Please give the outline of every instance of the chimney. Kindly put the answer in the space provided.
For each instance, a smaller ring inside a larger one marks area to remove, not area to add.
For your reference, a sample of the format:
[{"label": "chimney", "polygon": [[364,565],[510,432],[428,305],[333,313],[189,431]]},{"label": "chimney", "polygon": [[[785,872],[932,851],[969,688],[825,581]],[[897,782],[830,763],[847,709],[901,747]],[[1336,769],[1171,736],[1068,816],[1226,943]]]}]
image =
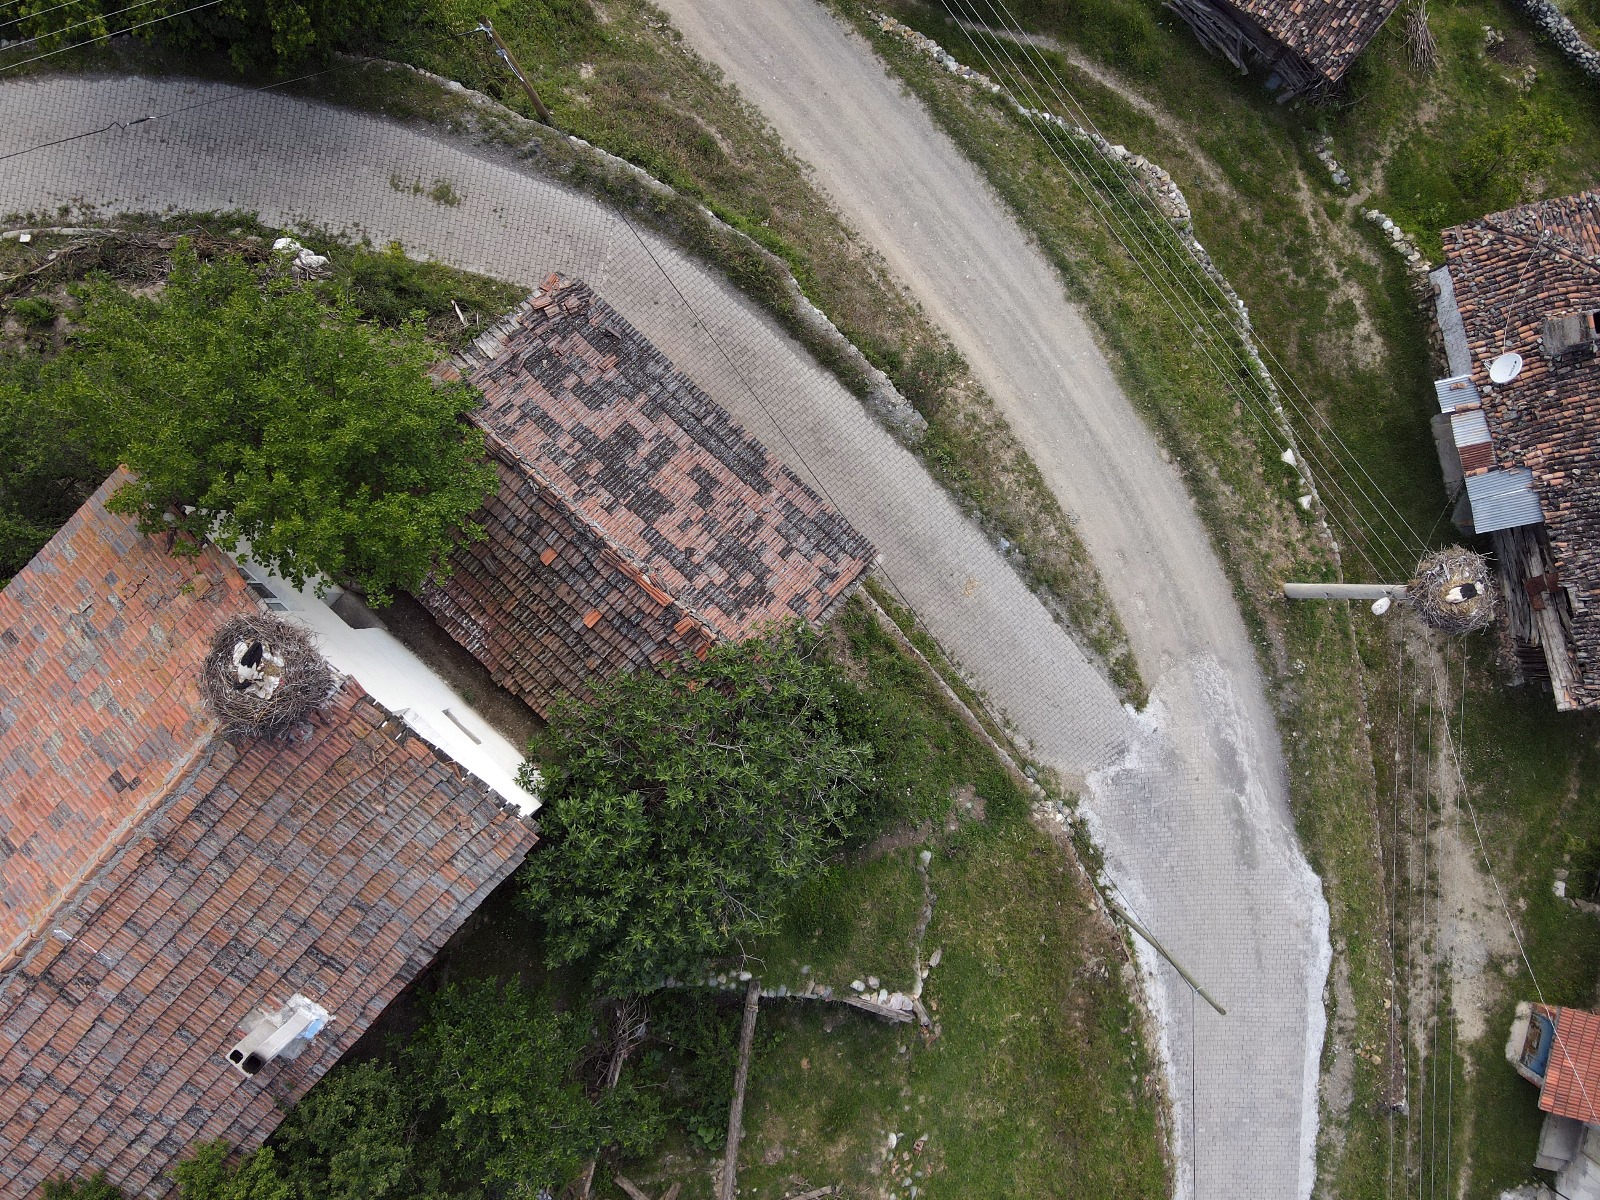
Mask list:
[{"label": "chimney", "polygon": [[1558,359],[1566,357],[1588,356],[1594,352],[1596,344],[1600,339],[1600,331],[1597,327],[1597,310],[1591,310],[1548,317],[1543,325],[1542,349],[1547,359]]},{"label": "chimney", "polygon": [[228,1060],[246,1077],[255,1076],[268,1062],[278,1058],[293,1060],[330,1019],[329,1012],[297,992],[278,1010],[259,1010],[241,1026],[246,1035],[229,1051]]}]

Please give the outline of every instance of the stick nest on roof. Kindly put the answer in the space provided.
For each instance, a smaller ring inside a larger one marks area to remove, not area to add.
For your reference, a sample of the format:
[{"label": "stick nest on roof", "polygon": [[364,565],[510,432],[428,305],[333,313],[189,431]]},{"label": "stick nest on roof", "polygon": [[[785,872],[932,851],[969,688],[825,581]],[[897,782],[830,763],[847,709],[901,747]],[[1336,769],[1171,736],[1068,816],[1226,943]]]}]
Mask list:
[{"label": "stick nest on roof", "polygon": [[218,631],[203,666],[201,687],[207,701],[221,722],[225,737],[274,737],[284,733],[311,712],[323,706],[335,690],[336,678],[304,629],[265,613],[231,618]]},{"label": "stick nest on roof", "polygon": [[1416,575],[1407,586],[1407,598],[1426,624],[1447,634],[1465,634],[1489,627],[1495,616],[1494,588],[1488,564],[1483,556],[1459,547],[1451,547],[1426,556],[1419,564]]}]

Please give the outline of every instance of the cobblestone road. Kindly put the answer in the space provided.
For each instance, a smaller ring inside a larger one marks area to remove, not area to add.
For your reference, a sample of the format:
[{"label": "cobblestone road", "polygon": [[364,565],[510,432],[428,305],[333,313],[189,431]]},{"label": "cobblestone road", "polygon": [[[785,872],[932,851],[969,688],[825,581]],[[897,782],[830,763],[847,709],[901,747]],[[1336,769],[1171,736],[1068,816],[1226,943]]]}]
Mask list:
[{"label": "cobblestone road", "polygon": [[[214,84],[122,78],[27,79],[0,86],[0,155],[150,113],[214,101],[187,113],[0,161],[0,210],[52,212],[60,205],[92,204],[109,211],[248,209],[268,222],[320,224],[529,284],[555,268],[584,278],[771,447],[813,478],[880,547],[892,583],[1044,761],[1084,781],[1109,868],[1126,900],[1229,1008],[1225,1020],[1199,1005],[1191,1037],[1189,994],[1169,968],[1154,968],[1153,1002],[1164,1015],[1182,1157],[1180,1192],[1196,1177],[1202,1197],[1301,1197],[1309,1192],[1326,939],[1321,892],[1293,842],[1276,739],[1242,628],[1181,488],[1114,500],[1130,509],[1123,540],[1090,537],[1097,559],[1152,568],[1156,576],[1124,612],[1156,697],[1147,715],[1131,716],[980,532],[863,408],[765,316],[714,275],[647,234],[654,261],[623,223],[592,200],[528,175],[511,163],[409,128],[268,93],[234,98]],[[1131,412],[1085,413],[1075,387],[1044,376],[1033,395],[1066,422],[1064,433],[1018,419],[1055,485],[1080,447],[1139,465],[1155,453]],[[1077,318],[1051,314],[1044,353],[1081,364],[1126,409]],[[918,112],[886,84],[883,119],[916,122]],[[425,195],[439,181],[448,181],[461,203],[440,206]],[[737,375],[696,319],[698,315],[741,370]],[[1175,536],[1191,544],[1162,561]],[[1191,1064],[1199,1103],[1188,1105]],[[834,30],[848,54],[864,53]],[[1106,572],[1113,585],[1133,568]],[[688,310],[662,271],[689,297]]]}]

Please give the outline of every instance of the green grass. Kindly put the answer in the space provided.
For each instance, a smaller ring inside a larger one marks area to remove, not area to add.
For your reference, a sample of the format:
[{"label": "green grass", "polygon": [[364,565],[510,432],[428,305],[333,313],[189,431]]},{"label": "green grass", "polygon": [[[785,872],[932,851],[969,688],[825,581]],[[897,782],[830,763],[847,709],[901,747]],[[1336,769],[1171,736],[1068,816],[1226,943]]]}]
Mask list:
[{"label": "green grass", "polygon": [[[1114,69],[1119,87],[1104,86],[1066,55],[1047,59],[1107,136],[1167,167],[1191,201],[1197,234],[1247,303],[1258,332],[1331,423],[1370,479],[1424,538],[1452,537],[1426,420],[1433,408],[1427,320],[1396,259],[1359,214],[1363,206],[1385,209],[1436,254],[1440,227],[1509,203],[1578,189],[1600,173],[1596,93],[1499,4],[1465,2],[1431,10],[1443,58],[1431,77],[1409,66],[1397,28],[1386,30],[1358,62],[1346,103],[1332,108],[1286,108],[1199,49],[1184,25],[1142,0],[1098,0],[1088,5],[1025,0],[1013,6],[1031,28],[1060,37],[1075,55]],[[1275,578],[1323,569],[1318,553],[1290,523],[1278,559],[1240,510],[1281,504],[1265,451],[1234,448],[1251,423],[1197,393],[1208,377],[1175,346],[1167,359],[1149,349],[1163,310],[1126,259],[1011,116],[881,38],[879,47],[1035,231],[1112,345],[1122,377],[1154,428],[1190,467],[1187,478],[1225,556],[1278,700],[1298,828],[1330,901],[1336,950],[1349,971],[1353,1004],[1332,992],[1327,1067],[1336,1054],[1355,1062],[1349,1110],[1324,1128],[1320,1186],[1345,1198],[1389,1193],[1388,1065],[1352,1055],[1354,1047],[1387,1047],[1391,919],[1401,921],[1400,977],[1423,946],[1406,943],[1403,925],[1420,914],[1382,886],[1393,856],[1411,851],[1392,844],[1392,739],[1398,733],[1393,632],[1316,605],[1287,610],[1271,596]],[[1464,760],[1496,871],[1505,883],[1541,981],[1572,1003],[1593,1005],[1597,923],[1549,895],[1554,869],[1598,846],[1588,761],[1596,720],[1558,716],[1540,690],[1508,691],[1481,644],[1471,660]],[[1534,1093],[1505,1067],[1500,1052],[1512,1004],[1533,986],[1514,962],[1492,968],[1506,983],[1482,1043],[1412,1064],[1412,1145],[1400,1144],[1400,1169],[1446,1171],[1433,1155],[1432,1128],[1455,1128],[1452,1177],[1472,1155],[1469,1196],[1488,1197],[1531,1174]],[[899,4],[892,11],[970,64],[981,65],[974,42],[932,6]],[[1547,143],[1564,126],[1560,154],[1511,158],[1501,180],[1474,174],[1474,156],[1507,140]],[[1309,151],[1324,132],[1365,198],[1342,193]],[[1367,511],[1377,559],[1402,553]],[[1482,53],[1484,24],[1510,35],[1498,59]],[[1346,545],[1345,568],[1356,576],[1377,573]],[[1439,1077],[1441,1112],[1417,1088]],[[1507,82],[1525,64],[1536,68],[1531,87]],[[1366,746],[1369,723],[1382,754]]]},{"label": "green grass", "polygon": [[[772,266],[743,245],[707,230],[696,208],[702,204],[793,272],[803,291],[928,420],[929,430],[916,448],[930,469],[993,533],[1018,547],[1025,578],[1061,600],[1066,622],[1126,698],[1142,705],[1147,694],[1125,634],[1089,559],[1042,477],[957,353],[893,281],[880,257],[847,228],[764,121],[682,44],[660,13],[642,0],[499,0],[486,10],[524,67],[561,128],[639,166],[678,191],[675,201],[646,192],[634,182],[599,171],[558,137],[524,129],[500,129],[495,136],[525,151],[569,180],[606,195],[723,269],[855,390],[867,388],[865,376],[805,326]],[[447,6],[376,52],[460,80],[530,117],[531,104],[482,39],[459,36],[475,22]],[[493,123],[426,85],[367,70],[313,81],[317,93],[339,101],[458,127]],[[424,188],[424,181],[396,178],[395,187]]]},{"label": "green grass", "polygon": [[[1390,975],[1384,941],[1389,920],[1382,889],[1375,886],[1380,864],[1366,708],[1354,631],[1345,610],[1335,607],[1285,607],[1275,594],[1282,578],[1325,576],[1332,564],[1293,504],[1295,479],[1277,459],[1276,446],[1249,420],[1190,339],[1171,337],[1172,316],[1139,270],[1066,180],[1043,142],[1003,105],[934,67],[899,40],[857,23],[1012,206],[1059,268],[1069,292],[1082,301],[1104,335],[1123,384],[1178,462],[1218,545],[1273,685],[1291,778],[1291,798],[1310,858],[1324,880],[1340,948],[1351,971],[1353,1002],[1331,1016],[1354,1044],[1385,1044],[1387,1028],[1381,1003]],[[1342,1155],[1335,1155],[1340,1194],[1364,1194],[1363,1180],[1379,1178],[1388,1124],[1377,1113],[1387,1082],[1382,1068],[1357,1059]],[[944,23],[921,8],[900,11],[940,40],[959,41]],[[1100,194],[1117,200],[1118,177],[1100,176]],[[1155,155],[1118,131],[1113,139]]]},{"label": "green grass", "polygon": [[[774,1197],[826,1184],[842,1185],[846,1196],[878,1195],[893,1180],[910,1179],[928,1197],[1158,1197],[1169,1191],[1160,1124],[1160,1086],[1129,996],[1132,977],[1126,945],[1096,911],[1092,896],[1066,851],[1031,824],[1025,798],[999,762],[946,703],[937,682],[855,602],[833,627],[834,651],[889,715],[882,764],[904,799],[879,817],[875,832],[897,834],[890,849],[867,838],[793,897],[776,934],[749,950],[764,983],[794,986],[808,976],[842,989],[871,973],[892,990],[911,986],[914,929],[924,895],[915,855],[930,850],[929,883],[937,897],[922,953],[941,952],[922,995],[938,1027],[933,1037],[835,1005],[806,1000],[763,1001],[746,1115],[740,1174],[741,1196]],[[625,1173],[655,1193],[680,1180],[685,1200],[711,1196],[707,1154],[675,1141],[649,1163],[625,1164]],[[892,1173],[885,1151],[889,1132],[905,1135],[895,1165]],[[909,1147],[926,1134],[920,1155]]]},{"label": "green grass", "polygon": [[[930,1197],[1160,1196],[1166,1191],[1152,1096],[1159,1087],[1133,1033],[1137,1018],[1122,995],[1122,947],[1100,933],[1059,849],[1026,824],[1015,822],[975,829],[936,852],[930,870],[938,900],[927,943],[944,951],[923,993],[941,1032],[927,1043],[906,1025],[892,1028],[855,1014],[840,1017],[830,1033],[824,1015],[798,1002],[781,1009],[769,1027],[782,1040],[763,1048],[750,1097],[753,1125],[740,1178],[746,1195],[781,1197],[786,1185],[844,1183],[848,1194],[874,1194],[893,1179]],[[884,1152],[891,1131],[908,1142],[928,1138],[920,1156],[901,1144],[892,1172]]]}]

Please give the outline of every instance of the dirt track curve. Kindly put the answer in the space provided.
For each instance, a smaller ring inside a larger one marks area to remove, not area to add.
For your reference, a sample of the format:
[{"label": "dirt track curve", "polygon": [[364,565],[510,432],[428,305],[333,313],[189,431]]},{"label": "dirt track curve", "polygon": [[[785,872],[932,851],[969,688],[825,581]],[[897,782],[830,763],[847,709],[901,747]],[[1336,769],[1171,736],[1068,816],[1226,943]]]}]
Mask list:
[{"label": "dirt track curve", "polygon": [[[1198,1114],[1187,1114],[1187,996],[1168,971],[1162,986],[1172,1040],[1182,1133],[1196,1117],[1200,1195],[1302,1197],[1311,1190],[1326,948],[1325,908],[1293,836],[1279,742],[1254,653],[1229,587],[1183,485],[1117,384],[1079,312],[1066,301],[1058,276],[979,174],[861,40],[812,0],[752,5],[743,0],[658,0],[697,51],[721,68],[814,172],[816,180],[954,341],[1005,413],[1084,539],[1125,624],[1156,703],[1128,762],[1152,753],[1133,773],[1114,766],[1091,774],[1088,801],[1119,883],[1170,948],[1210,987],[1228,994],[1229,1018],[1199,1028]],[[1072,730],[1024,728],[1042,758],[1056,758]]]}]

